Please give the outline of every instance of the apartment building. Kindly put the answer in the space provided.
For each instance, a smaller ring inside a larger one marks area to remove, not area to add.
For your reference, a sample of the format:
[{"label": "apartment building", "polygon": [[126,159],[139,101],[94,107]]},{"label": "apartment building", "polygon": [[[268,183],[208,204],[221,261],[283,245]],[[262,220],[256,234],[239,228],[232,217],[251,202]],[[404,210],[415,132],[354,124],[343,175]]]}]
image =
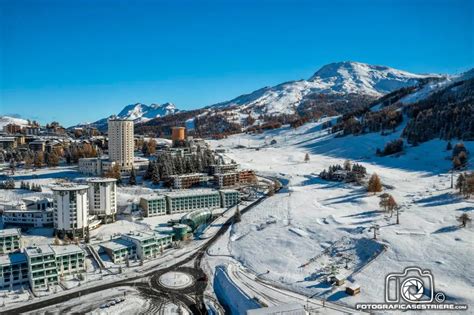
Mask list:
[{"label": "apartment building", "polygon": [[3,212],[3,221],[5,225],[11,225],[23,227],[23,226],[38,227],[44,227],[53,226],[53,199],[49,198],[29,197],[27,198],[23,198],[19,204],[8,205]]},{"label": "apartment building", "polygon": [[85,232],[88,227],[89,206],[88,195],[89,186],[70,183],[66,184],[56,185],[51,188],[54,196],[53,217],[54,227],[59,236],[69,235],[71,237],[84,236]]},{"label": "apartment building", "polygon": [[86,175],[95,176],[101,176],[107,172],[110,168],[114,167],[116,163],[108,160],[108,158],[100,157],[94,158],[83,158],[79,159],[78,164],[79,172]]},{"label": "apartment building", "polygon": [[44,245],[42,246],[25,248],[25,253],[27,258],[28,266],[28,270],[29,280],[30,286],[33,290],[43,288],[47,288],[51,285],[58,283],[58,276],[56,260],[54,252],[50,246]]},{"label": "apartment building", "polygon": [[143,215],[146,217],[156,216],[161,215],[165,215],[167,211],[167,207],[166,200],[165,196],[161,195],[152,195],[150,196],[146,196],[141,198],[140,201],[140,207],[141,207],[143,211]]},{"label": "apartment building", "polygon": [[178,189],[187,189],[197,185],[201,185],[207,182],[212,178],[207,175],[208,174],[202,173],[194,173],[192,174],[175,175],[169,177],[173,180],[173,188]]},{"label": "apartment building", "polygon": [[20,249],[21,247],[21,234],[19,229],[15,228],[9,228],[11,229],[6,229],[0,230],[0,254],[5,254],[13,252]]},{"label": "apartment building", "polygon": [[116,264],[124,263],[127,259],[132,260],[136,259],[138,257],[136,252],[136,248],[135,244],[130,241],[120,238],[100,244],[100,248],[111,258],[112,262]]},{"label": "apartment building", "polygon": [[221,196],[221,206],[224,208],[228,208],[238,204],[240,201],[239,193],[237,190],[229,189],[224,189],[219,191]]},{"label": "apartment building", "polygon": [[134,160],[134,125],[132,120],[116,119],[109,119],[108,124],[108,136],[109,140],[108,144],[109,160],[117,163],[123,171],[129,171],[132,169]]},{"label": "apartment building", "polygon": [[0,255],[0,288],[11,288],[16,285],[23,285],[29,283],[27,258],[24,253],[11,253],[6,255]]},{"label": "apartment building", "polygon": [[134,244],[136,249],[136,253],[138,258],[143,260],[151,257],[157,254],[159,251],[158,245],[154,234],[151,234],[143,232],[136,232],[132,233],[122,234],[121,238],[130,242]]},{"label": "apartment building", "polygon": [[235,163],[231,163],[229,164],[218,164],[210,165],[209,168],[210,174],[216,174],[231,173],[236,172],[239,166],[240,165]]},{"label": "apartment building", "polygon": [[117,201],[116,184],[117,180],[113,178],[94,178],[87,181],[89,187],[88,191],[89,207],[89,214],[97,216],[100,219],[105,223],[110,222],[114,222],[115,220],[117,209]]},{"label": "apartment building", "polygon": [[239,183],[241,184],[245,184],[254,183],[258,180],[254,171],[249,169],[245,169],[247,170],[242,170],[238,172],[239,178]]},{"label": "apartment building", "polygon": [[85,253],[83,249],[77,245],[73,244],[68,245],[63,245],[59,246],[53,245],[50,246],[54,254],[56,265],[57,272],[60,277],[66,275],[70,274],[81,273],[85,271]]},{"label": "apartment building", "polygon": [[196,190],[184,191],[180,191],[165,193],[167,201],[167,206],[168,214],[181,213],[205,208],[209,209],[218,208],[220,207],[220,201],[221,197],[219,192],[214,190],[200,189],[194,189]]},{"label": "apartment building", "polygon": [[214,175],[214,177],[217,183],[220,188],[225,187],[229,187],[236,186],[239,182],[239,173],[235,172],[232,172],[228,173],[219,173]]}]

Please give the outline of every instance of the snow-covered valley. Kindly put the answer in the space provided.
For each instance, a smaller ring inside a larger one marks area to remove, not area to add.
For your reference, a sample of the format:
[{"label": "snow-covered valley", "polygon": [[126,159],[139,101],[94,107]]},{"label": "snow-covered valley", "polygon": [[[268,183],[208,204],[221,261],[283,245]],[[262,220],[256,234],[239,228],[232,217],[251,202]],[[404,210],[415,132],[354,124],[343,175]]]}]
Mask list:
[{"label": "snow-covered valley", "polygon": [[[405,267],[416,266],[431,271],[435,280],[435,292],[444,292],[449,302],[473,305],[474,276],[471,267],[474,256],[473,244],[474,234],[472,227],[460,228],[456,218],[463,213],[473,213],[474,201],[463,199],[451,187],[451,159],[445,141],[433,140],[415,147],[407,146],[404,153],[395,156],[377,157],[375,151],[389,141],[399,137],[401,128],[389,135],[371,134],[360,136],[335,137],[321,130],[322,121],[294,129],[286,127],[256,135],[236,135],[211,143],[215,148],[228,149],[225,155],[246,167],[256,169],[260,174],[279,177],[285,188],[263,202],[250,212],[242,216],[242,222],[234,225],[227,237],[211,248],[210,253],[216,255],[230,255],[242,265],[260,278],[290,290],[350,306],[363,302],[384,302],[385,276],[390,273],[402,273]],[[336,163],[342,164],[346,159],[365,165],[369,174],[378,173],[384,185],[384,192],[391,193],[401,207],[400,224],[396,224],[395,215],[390,215],[380,209],[378,195],[367,193],[366,187],[320,180],[318,173]],[[326,275],[334,268],[350,282],[361,286],[361,295],[350,296],[343,292],[345,287],[332,287],[326,283]],[[229,264],[229,257],[209,257],[209,265]],[[373,225],[380,225],[377,241],[373,241]],[[467,149],[474,153],[474,142],[465,142]],[[303,161],[309,152],[309,162]]]}]

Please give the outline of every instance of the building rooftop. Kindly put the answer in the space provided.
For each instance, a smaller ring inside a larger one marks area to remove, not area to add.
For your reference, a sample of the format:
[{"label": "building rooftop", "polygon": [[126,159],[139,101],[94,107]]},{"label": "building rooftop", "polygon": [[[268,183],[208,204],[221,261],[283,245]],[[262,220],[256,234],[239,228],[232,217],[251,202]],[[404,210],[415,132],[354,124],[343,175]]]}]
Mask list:
[{"label": "building rooftop", "polygon": [[89,186],[87,185],[79,184],[70,182],[70,183],[57,184],[53,185],[52,184],[51,190],[56,191],[72,191],[85,190],[89,188]]},{"label": "building rooftop", "polygon": [[205,173],[193,173],[189,174],[175,175],[173,175],[169,176],[172,178],[184,178],[200,176],[207,176],[205,177],[209,176]]},{"label": "building rooftop", "polygon": [[68,245],[50,245],[51,248],[55,254],[56,255],[61,255],[79,253],[84,253],[83,249],[79,246],[74,244],[70,244]]},{"label": "building rooftop", "polygon": [[101,247],[113,250],[113,251],[118,250],[129,248],[135,246],[133,243],[125,239],[119,238],[111,241],[105,242],[100,244]]},{"label": "building rooftop", "polygon": [[141,242],[152,238],[155,238],[155,235],[153,234],[148,233],[144,232],[129,232],[131,233],[123,234],[122,233],[122,237],[127,237]]},{"label": "building rooftop", "polygon": [[53,200],[52,198],[44,197],[35,196],[32,196],[28,197],[22,198],[22,201],[26,203],[30,202],[35,203],[42,201],[53,202]]},{"label": "building rooftop", "polygon": [[141,199],[143,199],[147,201],[157,200],[161,199],[165,199],[165,196],[164,195],[154,194],[149,194],[151,195],[146,195],[141,197]]},{"label": "building rooftop", "polygon": [[10,229],[6,229],[0,230],[0,237],[5,237],[18,235],[19,236],[21,235],[20,230],[16,228],[8,228]]},{"label": "building rooftop", "polygon": [[55,253],[49,245],[39,245],[41,246],[31,247],[27,247],[24,252],[29,257],[34,257],[48,255],[52,255]]},{"label": "building rooftop", "polygon": [[225,193],[238,193],[238,191],[234,189],[221,189],[218,191]]},{"label": "building rooftop", "polygon": [[163,195],[173,198],[174,197],[192,196],[205,195],[213,195],[218,194],[220,193],[216,190],[212,189],[186,189],[188,190],[183,190],[167,192],[164,192]]},{"label": "building rooftop", "polygon": [[12,254],[4,255],[0,255],[0,266],[10,265],[22,263],[26,263],[27,261],[26,257],[24,253],[10,253]]},{"label": "building rooftop", "polygon": [[113,178],[90,178],[86,180],[89,183],[100,183],[113,182],[117,182],[117,179]]}]

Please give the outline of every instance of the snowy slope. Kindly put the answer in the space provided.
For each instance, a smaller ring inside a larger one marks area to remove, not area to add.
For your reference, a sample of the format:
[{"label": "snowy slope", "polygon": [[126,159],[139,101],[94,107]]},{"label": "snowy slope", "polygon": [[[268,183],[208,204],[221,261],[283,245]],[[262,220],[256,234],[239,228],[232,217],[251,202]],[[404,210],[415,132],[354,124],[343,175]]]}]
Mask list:
[{"label": "snowy slope", "polygon": [[3,127],[9,124],[14,124],[24,126],[28,125],[28,121],[24,119],[7,116],[0,116],[0,129],[3,129]]},{"label": "snowy slope", "polygon": [[420,75],[407,72],[384,66],[371,65],[357,62],[339,62],[326,65],[316,72],[312,77],[307,80],[291,81],[272,87],[266,87],[245,95],[240,96],[230,101],[217,104],[211,107],[222,108],[238,106],[240,110],[250,110],[257,115],[262,114],[289,114],[294,113],[296,108],[306,95],[315,93],[326,94],[338,94],[342,96],[349,94],[355,94],[379,97],[385,94],[404,87],[416,85],[420,79],[431,77],[439,77],[436,75]]},{"label": "snowy slope", "polygon": [[[242,134],[211,142],[213,147],[222,147],[230,150],[226,155],[241,164],[243,168],[252,168],[263,174],[278,176],[286,186],[283,191],[266,200],[242,217],[242,222],[233,226],[226,243],[221,242],[218,247],[228,250],[237,262],[268,281],[292,290],[352,306],[359,302],[383,302],[384,277],[391,272],[402,272],[404,267],[415,266],[431,270],[435,279],[435,290],[444,292],[451,302],[473,305],[472,288],[474,284],[474,276],[469,270],[473,260],[472,241],[474,236],[472,227],[459,229],[456,217],[465,212],[472,214],[474,209],[472,201],[460,198],[450,186],[450,152],[445,151],[446,141],[433,140],[408,149],[400,156],[378,157],[373,153],[386,142],[399,137],[402,128],[385,137],[377,133],[336,138],[320,128],[326,119],[316,123],[309,123],[296,129],[287,127],[258,134]],[[384,191],[392,194],[401,207],[400,224],[395,224],[395,218],[380,210],[378,195],[368,194],[363,187],[320,180],[317,175],[323,169],[335,163],[342,163],[346,158],[364,165],[370,174],[376,172],[387,186]],[[356,282],[363,288],[360,295],[352,297],[343,292],[345,286],[332,288],[324,282],[324,275],[331,266],[337,266],[340,273],[350,277],[348,282]],[[378,251],[369,240],[373,234],[369,229],[375,223],[381,227],[377,242],[388,248],[377,256]],[[334,257],[323,253],[329,248],[339,249]],[[344,259],[338,258],[338,251],[349,258],[348,269]],[[466,147],[473,153],[474,142],[465,141]],[[310,161],[304,163],[305,153],[309,153]],[[212,248],[214,254],[220,253],[218,248]],[[248,148],[236,149],[239,144]],[[270,146],[272,140],[277,142]]]}]

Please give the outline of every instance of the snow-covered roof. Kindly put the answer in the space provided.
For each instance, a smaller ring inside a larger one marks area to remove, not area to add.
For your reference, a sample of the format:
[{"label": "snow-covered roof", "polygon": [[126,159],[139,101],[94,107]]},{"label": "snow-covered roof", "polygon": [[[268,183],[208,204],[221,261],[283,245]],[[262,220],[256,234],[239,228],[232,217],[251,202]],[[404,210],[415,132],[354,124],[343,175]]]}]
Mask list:
[{"label": "snow-covered roof", "polygon": [[8,228],[10,229],[6,229],[0,230],[0,237],[18,236],[22,235],[21,234],[19,230],[20,229],[14,228]]},{"label": "snow-covered roof", "polygon": [[78,184],[74,183],[67,183],[63,184],[58,184],[52,185],[51,190],[56,191],[73,191],[84,190],[89,188],[89,186],[85,185]]},{"label": "snow-covered roof", "polygon": [[11,253],[7,255],[0,255],[0,266],[6,266],[16,264],[24,263],[27,261],[26,257],[24,253]]},{"label": "snow-covered roof", "polygon": [[25,249],[25,254],[29,257],[43,256],[45,255],[54,254],[54,252],[50,246],[48,245],[42,245],[34,247],[29,247]]},{"label": "snow-covered roof", "polygon": [[50,245],[51,249],[53,250],[56,255],[68,255],[78,253],[84,253],[83,249],[77,245],[73,244],[68,244],[70,245]]},{"label": "snow-covered roof", "polygon": [[114,178],[88,178],[87,181],[89,183],[100,183],[115,182],[118,180]]}]

